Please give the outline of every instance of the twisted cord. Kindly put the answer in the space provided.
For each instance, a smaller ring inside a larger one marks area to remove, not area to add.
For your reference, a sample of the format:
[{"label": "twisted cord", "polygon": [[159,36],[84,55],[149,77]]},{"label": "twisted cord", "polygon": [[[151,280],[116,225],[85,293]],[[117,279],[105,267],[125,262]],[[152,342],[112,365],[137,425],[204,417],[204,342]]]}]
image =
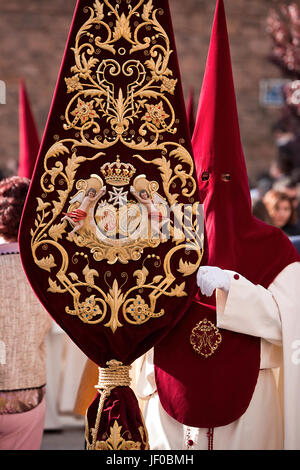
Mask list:
[{"label": "twisted cord", "polygon": [[108,368],[99,368],[99,376],[98,385],[94,386],[98,390],[105,390],[112,387],[113,388],[117,386],[130,386],[131,380],[129,373],[132,366],[125,366],[119,361],[112,360],[112,361],[107,362]]},{"label": "twisted cord", "polygon": [[104,405],[105,401],[109,396],[111,392],[115,387],[120,386],[130,386],[131,380],[129,373],[132,366],[124,366],[120,361],[112,360],[107,362],[108,368],[99,368],[99,376],[98,383],[95,387],[100,395],[100,397],[95,425],[95,427],[91,449],[95,450],[100,423]]}]

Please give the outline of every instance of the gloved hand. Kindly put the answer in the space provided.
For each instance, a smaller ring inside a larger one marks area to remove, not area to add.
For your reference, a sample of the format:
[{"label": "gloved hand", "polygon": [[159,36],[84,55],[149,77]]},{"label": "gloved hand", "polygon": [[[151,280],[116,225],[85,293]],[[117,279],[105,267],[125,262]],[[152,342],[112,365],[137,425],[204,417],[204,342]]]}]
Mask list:
[{"label": "gloved hand", "polygon": [[197,283],[202,293],[203,294],[209,297],[211,296],[216,288],[221,289],[228,293],[230,286],[230,278],[228,274],[224,271],[218,267],[204,266],[199,268],[197,275]]}]

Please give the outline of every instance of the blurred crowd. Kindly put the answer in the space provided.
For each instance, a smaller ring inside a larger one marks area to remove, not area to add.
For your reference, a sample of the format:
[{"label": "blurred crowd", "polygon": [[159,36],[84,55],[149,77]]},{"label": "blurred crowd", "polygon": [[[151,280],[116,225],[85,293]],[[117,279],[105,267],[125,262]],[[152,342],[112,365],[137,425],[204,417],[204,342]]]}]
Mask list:
[{"label": "blurred crowd", "polygon": [[275,157],[268,171],[258,176],[254,186],[251,190],[252,207],[253,213],[256,217],[271,225],[278,227],[284,231],[288,237],[295,237],[300,236],[300,142],[294,134],[289,132],[279,123],[274,128],[274,132],[276,140],[276,152]]}]

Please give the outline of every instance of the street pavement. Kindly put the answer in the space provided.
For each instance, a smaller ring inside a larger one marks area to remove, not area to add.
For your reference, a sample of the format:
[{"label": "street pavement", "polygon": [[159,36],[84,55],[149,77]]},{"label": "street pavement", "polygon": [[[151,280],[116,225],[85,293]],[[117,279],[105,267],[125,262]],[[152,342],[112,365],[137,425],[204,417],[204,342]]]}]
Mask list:
[{"label": "street pavement", "polygon": [[58,429],[50,429],[46,426],[43,436],[41,450],[84,450],[85,438],[85,425],[83,417],[79,417],[64,415],[59,415],[57,418]]},{"label": "street pavement", "polygon": [[54,450],[84,450],[84,427],[67,427],[57,431],[46,431],[44,432],[41,450],[45,450],[49,451]]}]

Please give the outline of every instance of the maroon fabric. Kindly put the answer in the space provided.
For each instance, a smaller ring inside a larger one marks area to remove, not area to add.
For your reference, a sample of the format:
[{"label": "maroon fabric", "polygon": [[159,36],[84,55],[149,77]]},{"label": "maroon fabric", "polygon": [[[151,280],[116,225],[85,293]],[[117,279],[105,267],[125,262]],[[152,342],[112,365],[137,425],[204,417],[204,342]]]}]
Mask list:
[{"label": "maroon fabric", "polygon": [[215,307],[204,304],[206,298],[200,303],[194,302],[176,328],[169,333],[166,339],[161,341],[155,348],[154,358],[156,383],[161,403],[166,412],[179,422],[189,426],[209,428],[228,424],[241,416],[246,410],[254,390],[257,373],[259,366],[259,349],[255,340],[249,336],[239,335],[229,331],[221,330],[222,341],[217,351],[211,357],[203,358],[194,352],[190,343],[190,337],[192,330],[200,320],[206,318],[215,324]]},{"label": "maroon fabric", "polygon": [[[204,204],[205,223],[207,244],[202,265],[218,266],[241,274],[255,284],[260,284],[266,288],[287,265],[300,259],[293,245],[281,231],[254,218],[251,213],[251,203],[246,169],[240,137],[225,15],[223,1],[218,1],[214,21],[211,40],[192,143],[201,194]],[[191,331],[201,319],[206,318],[215,324],[215,296],[208,298],[198,293],[190,308],[175,329],[161,342],[156,346],[154,359],[158,392],[163,407],[173,418],[187,425],[199,427],[212,427],[225,425],[237,419],[246,411],[255,388],[260,366],[260,338],[251,337],[221,329],[222,341],[214,354],[206,359],[194,353],[190,343]],[[209,181],[201,181],[204,172],[209,173]],[[230,174],[230,180],[224,181],[224,174]]]},{"label": "maroon fabric", "polygon": [[[147,450],[147,434],[141,412],[139,409],[138,403],[134,393],[129,387],[118,387],[113,389],[110,395],[105,402],[97,435],[97,442],[105,442],[105,448],[99,450]],[[98,393],[88,410],[86,418],[89,424],[89,429],[93,429],[96,419],[100,397]],[[113,428],[114,424],[119,430],[119,439],[115,438],[111,440],[108,438],[114,435]],[[89,444],[92,444],[92,437],[90,432],[88,439]]]},{"label": "maroon fabric", "polygon": [[[70,294],[65,292],[53,294],[49,292],[49,276],[54,280],[57,269],[43,270],[36,264],[30,249],[38,198],[44,203],[52,205],[58,199],[59,191],[67,189],[49,173],[48,184],[51,189],[54,180],[54,191],[47,189],[46,198],[41,184],[41,178],[45,171],[45,155],[55,142],[54,136],[58,134],[64,145],[68,145],[67,139],[75,138],[76,130],[64,129],[64,122],[59,120],[70,100],[70,94],[66,92],[65,78],[71,76],[70,71],[75,62],[73,50],[76,34],[88,16],[88,11],[85,7],[90,5],[90,0],[78,0],[57,84],[40,151],[23,213],[19,235],[20,251],[24,269],[34,290],[46,309],[90,359],[102,367],[112,358],[128,364],[144,353],[173,326],[181,317],[192,300],[187,296],[176,297],[169,296],[158,299],[156,310],[165,309],[165,314],[138,326],[122,321],[123,326],[113,332],[101,322],[90,325],[82,322],[78,317],[65,314],[65,308],[70,302]],[[173,71],[173,77],[178,80],[176,93],[167,95],[181,124],[174,134],[168,132],[168,139],[175,143],[184,140],[186,150],[192,155],[192,149],[187,126],[186,115],[171,19],[167,0],[163,2],[157,0],[153,5],[153,9],[157,11],[156,15],[168,33],[172,51],[170,58],[169,69]],[[112,279],[116,277],[120,285],[125,282],[121,272],[126,272],[129,279],[135,279],[134,273],[143,266],[147,267],[147,256],[154,254],[162,261],[176,243],[171,239],[152,249],[147,248],[140,260],[124,263],[109,264],[105,261],[94,261],[91,250],[84,248],[89,260],[89,267],[96,269],[99,275],[97,279],[98,285],[108,290],[107,280],[101,277],[108,268]],[[146,164],[137,159],[133,159],[132,154],[139,152],[145,159],[153,159],[161,156],[161,150],[150,149],[146,151],[127,148],[124,144],[119,143],[116,147],[110,147],[99,160],[87,160],[80,175],[76,179],[85,178],[94,173],[100,173],[100,167],[107,161],[114,161],[118,153],[125,162],[132,163],[137,169],[136,176],[145,173],[147,169]],[[64,246],[70,261],[76,257],[76,262],[72,263],[72,270],[81,273],[86,266],[86,258],[75,255],[81,251],[80,246],[66,239],[64,234],[58,241]],[[196,273],[190,276],[185,276],[177,271],[176,284],[186,282],[186,292],[197,292]],[[62,155],[58,152],[53,161],[53,169],[65,165],[70,157],[72,146],[70,146],[70,153]],[[150,177],[159,182],[160,187],[158,192],[164,195],[159,167],[151,167]],[[77,150],[78,154],[90,158],[96,152],[88,146],[81,145]],[[186,202],[187,198],[180,194],[181,182],[169,188],[174,193],[178,193],[178,202]],[[53,245],[48,245],[35,254],[38,258],[56,254],[49,251]],[[60,224],[63,213],[67,213],[68,199],[55,220],[55,224]],[[166,158],[170,165],[177,168],[179,160],[166,153]],[[115,56],[111,53],[102,51],[102,59]],[[99,123],[105,127],[106,117],[99,115]],[[141,60],[145,57],[143,53],[138,51],[134,57]],[[61,265],[60,253],[58,255],[57,268]],[[157,270],[157,275],[162,275],[162,265]],[[195,191],[195,201],[199,198],[198,190]],[[177,263],[183,255],[181,252],[176,259]],[[190,258],[191,262],[196,259],[191,253]],[[107,8],[105,19],[109,20]],[[145,121],[140,118],[138,126]],[[75,187],[69,197],[76,193]],[[127,11],[128,3],[122,7]]]},{"label": "maroon fabric", "polygon": [[[164,0],[121,2],[117,0],[106,2],[78,0],[51,108],[23,214],[19,235],[20,253],[27,277],[42,304],[54,319],[87,356],[101,367],[106,367],[107,361],[114,359],[128,365],[149,349],[177,323],[192,302],[187,293],[197,294],[196,269],[191,273],[185,273],[185,266],[198,263],[200,250],[187,250],[185,245],[171,238],[156,247],[150,244],[138,248],[129,259],[109,259],[117,245],[109,246],[106,259],[103,254],[106,249],[96,232],[86,245],[80,237],[90,236],[91,230],[96,227],[96,217],[90,211],[86,211],[91,222],[86,231],[69,235],[72,228],[62,215],[77,208],[69,207],[77,192],[93,175],[106,186],[107,192],[100,201],[109,202],[109,192],[121,185],[110,182],[104,175],[104,165],[116,163],[117,155],[120,162],[132,165],[136,171],[132,179],[144,175],[148,178],[150,191],[156,192],[171,205],[172,201],[182,204],[198,203],[199,197],[192,155],[192,147],[189,134],[168,2]],[[138,324],[139,300],[145,301],[148,318],[146,322]],[[130,191],[131,181],[126,183],[130,208],[137,202]],[[130,309],[132,305],[136,307],[136,316],[131,316]],[[171,280],[170,286],[166,289],[163,280]],[[135,400],[131,412],[135,415],[137,404]],[[152,90],[146,87],[152,82]],[[94,258],[95,249],[99,259]],[[170,252],[174,256],[168,261]]]},{"label": "maroon fabric", "polygon": [[39,151],[40,143],[39,137],[37,129],[31,108],[25,85],[23,81],[20,82],[19,97],[19,161],[18,176],[25,177],[31,179],[33,171]]}]

